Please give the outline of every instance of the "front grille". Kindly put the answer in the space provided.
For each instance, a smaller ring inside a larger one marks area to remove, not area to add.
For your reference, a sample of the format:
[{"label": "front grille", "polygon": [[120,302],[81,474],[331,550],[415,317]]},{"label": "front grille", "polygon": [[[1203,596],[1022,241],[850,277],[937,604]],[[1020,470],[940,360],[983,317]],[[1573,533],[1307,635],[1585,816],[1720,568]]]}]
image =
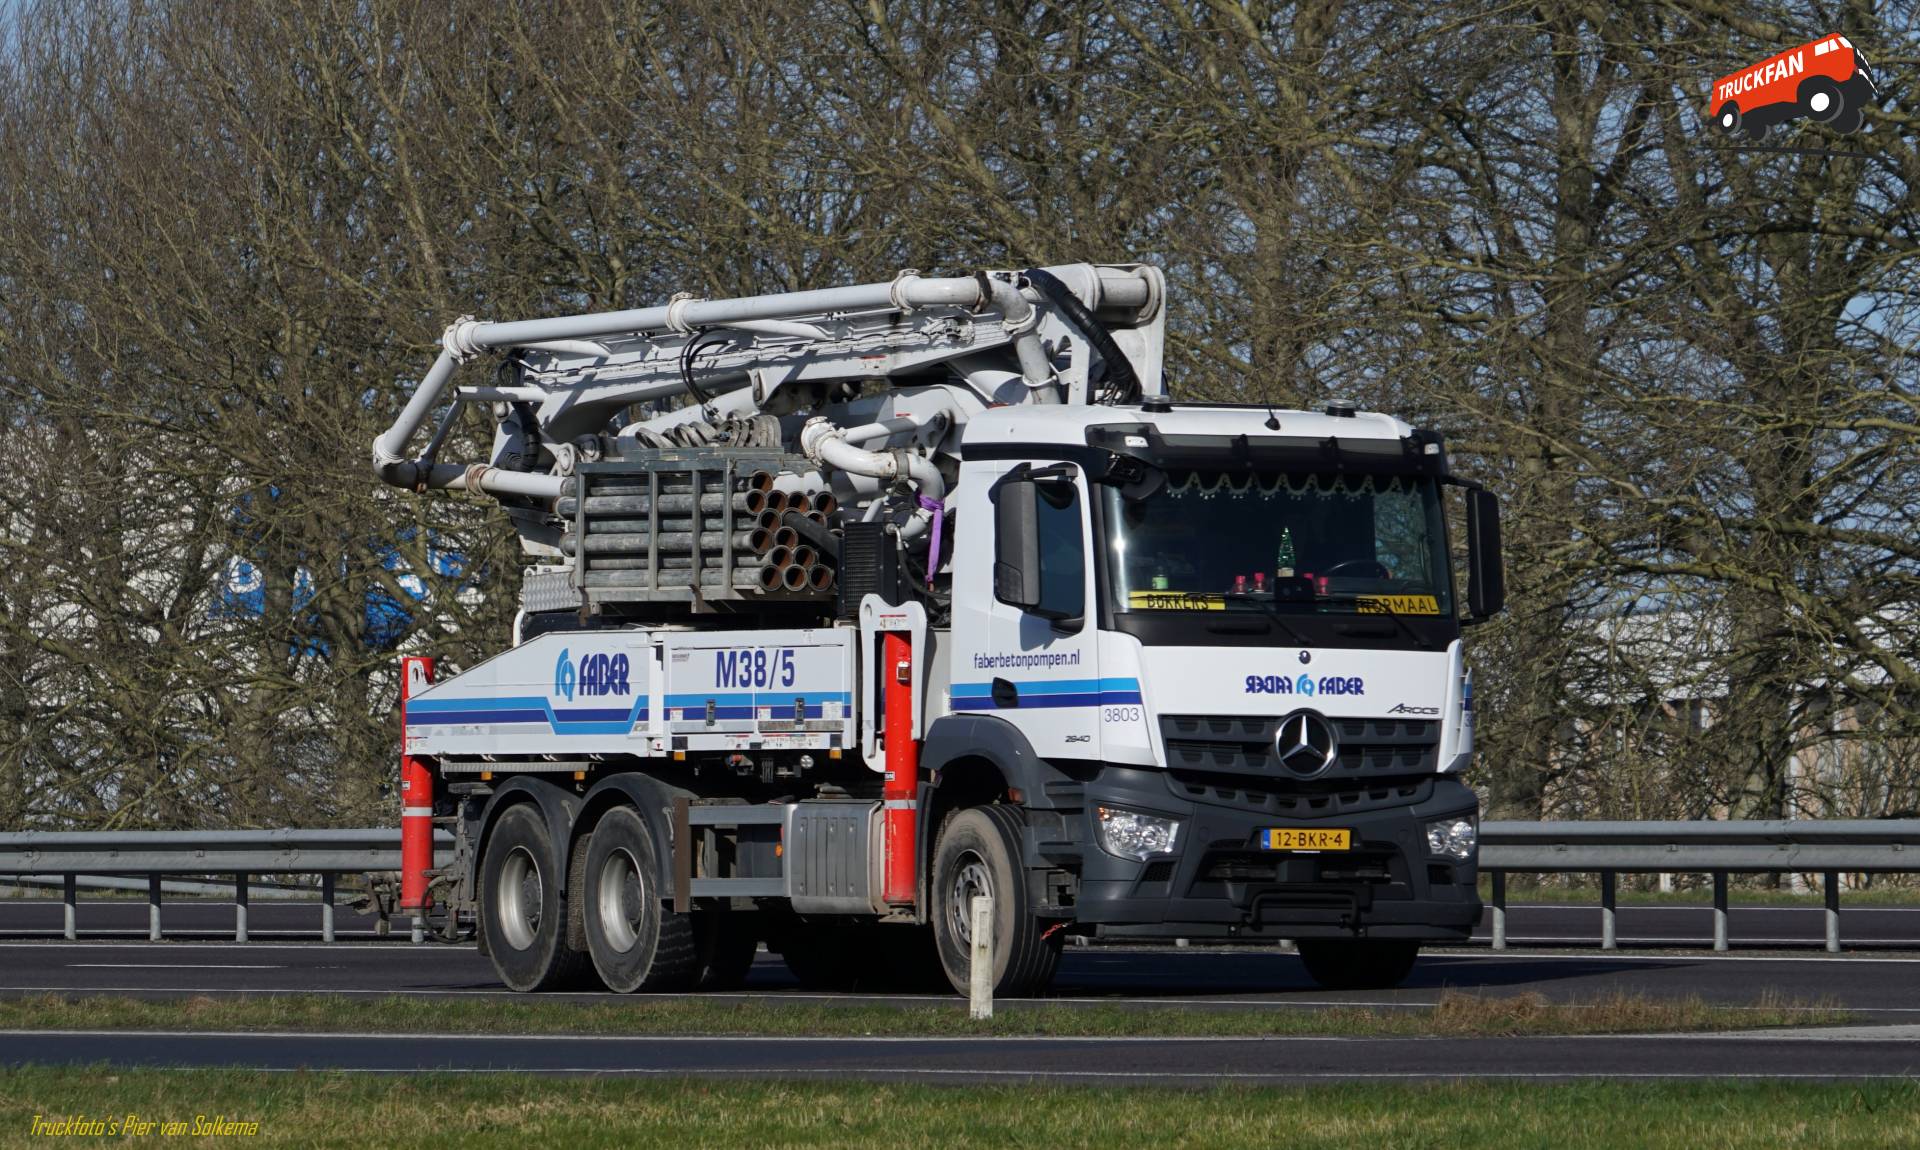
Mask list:
[{"label": "front grille", "polygon": [[[1185,772],[1168,772],[1168,786],[1175,795],[1186,799],[1295,818],[1323,818],[1358,814],[1393,807],[1402,807],[1422,803],[1432,795],[1433,779],[1387,780],[1364,786],[1297,783],[1284,779],[1253,781],[1234,776],[1210,776]],[[1273,789],[1276,784],[1287,789]]]},{"label": "front grille", "polygon": [[[1194,716],[1172,715],[1161,718],[1161,731],[1170,770],[1291,777],[1279,763],[1272,747],[1281,716]],[[1376,777],[1430,774],[1438,769],[1439,721],[1368,718],[1329,718],[1338,740],[1337,758],[1319,777]]]},{"label": "front grille", "polygon": [[1393,878],[1392,857],[1384,852],[1353,852],[1323,856],[1297,856],[1268,853],[1224,853],[1211,855],[1199,871],[1198,880],[1204,882],[1299,882],[1390,883]]}]

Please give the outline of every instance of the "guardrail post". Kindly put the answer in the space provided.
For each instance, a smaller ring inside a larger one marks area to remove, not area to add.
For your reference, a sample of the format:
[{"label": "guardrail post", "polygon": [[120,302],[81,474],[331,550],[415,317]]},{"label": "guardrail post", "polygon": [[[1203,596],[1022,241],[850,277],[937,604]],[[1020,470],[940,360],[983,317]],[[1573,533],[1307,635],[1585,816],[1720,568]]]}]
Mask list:
[{"label": "guardrail post", "polygon": [[77,940],[77,876],[71,872],[63,876],[63,899],[64,939]]},{"label": "guardrail post", "polygon": [[1713,895],[1713,918],[1714,932],[1713,949],[1719,953],[1729,950],[1728,935],[1728,894],[1727,871],[1716,871],[1712,873]]},{"label": "guardrail post", "polygon": [[993,897],[977,895],[971,901],[970,948],[970,1018],[976,1020],[990,1020],[993,1016],[993,961],[992,946]]},{"label": "guardrail post", "polygon": [[160,873],[149,873],[148,881],[149,941],[161,941],[163,937],[161,913],[162,895],[162,881]]},{"label": "guardrail post", "polygon": [[1612,871],[1602,871],[1600,875],[1601,883],[1602,918],[1602,937],[1601,946],[1603,950],[1614,950],[1618,948],[1617,940],[1616,873]]},{"label": "guardrail post", "polygon": [[1492,948],[1496,950],[1507,950],[1506,911],[1506,873],[1501,870],[1491,871],[1492,895]]},{"label": "guardrail post", "polygon": [[235,874],[235,905],[236,909],[235,928],[235,942],[244,943],[248,941],[248,877],[245,873]]},{"label": "guardrail post", "polygon": [[1825,910],[1825,948],[1827,952],[1837,953],[1841,950],[1839,923],[1840,901],[1839,872],[1829,871],[1823,875]]},{"label": "guardrail post", "polygon": [[322,932],[322,941],[328,943],[335,942],[335,932],[334,909],[336,876],[331,872],[324,872],[321,876]]}]

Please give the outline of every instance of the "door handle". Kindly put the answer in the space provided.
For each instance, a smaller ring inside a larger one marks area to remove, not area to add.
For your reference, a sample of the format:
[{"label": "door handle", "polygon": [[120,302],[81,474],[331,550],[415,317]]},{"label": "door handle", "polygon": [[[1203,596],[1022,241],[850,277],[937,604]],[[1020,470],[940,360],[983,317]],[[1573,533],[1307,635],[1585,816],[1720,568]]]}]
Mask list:
[{"label": "door handle", "polygon": [[1017,686],[1006,679],[995,677],[991,684],[991,696],[996,708],[1010,709],[1019,707],[1019,692]]}]

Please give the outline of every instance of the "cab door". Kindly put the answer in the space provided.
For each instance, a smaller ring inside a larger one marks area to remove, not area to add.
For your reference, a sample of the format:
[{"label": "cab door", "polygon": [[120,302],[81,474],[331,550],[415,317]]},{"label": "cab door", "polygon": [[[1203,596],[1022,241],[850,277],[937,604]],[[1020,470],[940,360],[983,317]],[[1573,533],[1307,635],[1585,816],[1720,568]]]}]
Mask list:
[{"label": "cab door", "polygon": [[[1082,470],[1071,464],[1015,465],[1006,468],[988,487],[992,553],[982,632],[971,645],[964,633],[954,636],[961,644],[975,646],[968,665],[955,666],[952,700],[955,711],[990,712],[1018,726],[1038,754],[1048,758],[1097,758],[1102,691],[1097,658],[1097,619],[1089,495]],[[1022,531],[1031,538],[1022,554],[1014,554]],[[955,611],[956,632],[963,626],[961,612]]]}]

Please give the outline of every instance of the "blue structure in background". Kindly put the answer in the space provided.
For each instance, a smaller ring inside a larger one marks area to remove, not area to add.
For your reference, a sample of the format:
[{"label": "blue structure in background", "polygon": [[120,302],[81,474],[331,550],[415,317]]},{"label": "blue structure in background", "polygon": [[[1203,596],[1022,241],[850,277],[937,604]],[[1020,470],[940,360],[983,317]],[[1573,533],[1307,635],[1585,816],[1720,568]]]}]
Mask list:
[{"label": "blue structure in background", "polygon": [[[378,584],[368,587],[364,609],[366,641],[369,650],[394,649],[415,625],[411,604],[427,602],[431,594],[424,580],[413,570],[397,544],[383,543],[373,551],[382,569],[393,573],[405,599],[397,598]],[[261,618],[267,611],[266,578],[259,566],[241,555],[230,559],[226,576],[210,614],[215,618]],[[312,570],[302,567],[295,572],[290,605],[297,625],[312,629],[299,654],[327,655],[328,644],[317,635],[317,621],[308,610],[315,594]],[[434,575],[449,579],[462,579],[467,573],[464,555],[428,544],[427,562]]]}]

